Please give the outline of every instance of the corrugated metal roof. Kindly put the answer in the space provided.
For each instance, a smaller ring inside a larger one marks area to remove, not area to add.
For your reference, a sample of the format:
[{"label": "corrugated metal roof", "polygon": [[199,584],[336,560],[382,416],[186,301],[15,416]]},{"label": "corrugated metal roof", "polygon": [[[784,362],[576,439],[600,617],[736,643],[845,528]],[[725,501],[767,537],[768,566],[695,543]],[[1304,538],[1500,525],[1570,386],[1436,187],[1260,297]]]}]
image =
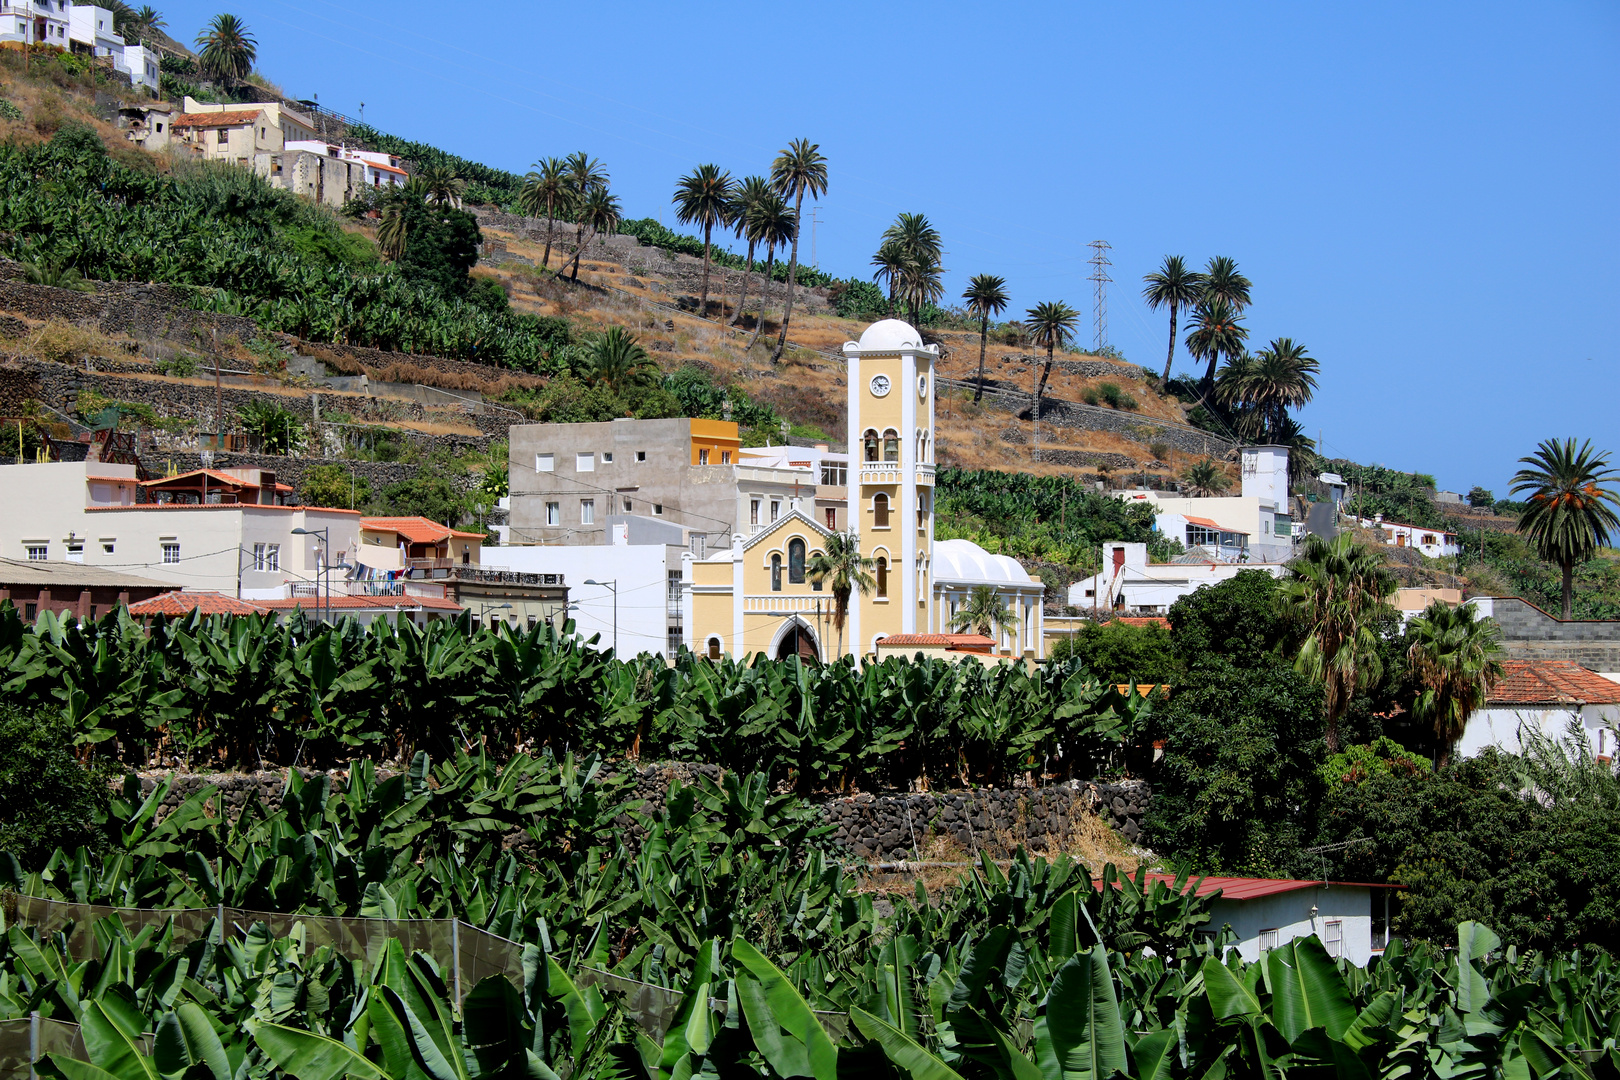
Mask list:
[{"label": "corrugated metal roof", "polygon": [[0,558],[0,583],[9,586],[39,587],[44,586],[173,590],[175,584],[147,579],[84,563],[61,561],[37,561]]}]

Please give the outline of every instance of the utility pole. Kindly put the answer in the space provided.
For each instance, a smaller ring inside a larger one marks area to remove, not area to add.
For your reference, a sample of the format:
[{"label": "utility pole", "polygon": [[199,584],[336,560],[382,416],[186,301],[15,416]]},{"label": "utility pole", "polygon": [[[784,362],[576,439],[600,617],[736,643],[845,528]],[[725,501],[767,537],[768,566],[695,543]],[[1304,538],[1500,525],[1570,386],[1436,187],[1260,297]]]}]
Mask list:
[{"label": "utility pole", "polygon": [[819,271],[819,261],[817,255],[817,229],[819,225],[819,205],[813,205],[812,212],[812,266]]},{"label": "utility pole", "polygon": [[213,329],[211,335],[216,391],[216,450],[223,450],[223,415],[220,362],[217,339],[217,329]]},{"label": "utility pole", "polygon": [[1106,270],[1112,265],[1107,255],[1112,246],[1104,240],[1094,240],[1087,245],[1094,251],[1089,261],[1093,268],[1089,278],[1094,284],[1094,347],[1099,353],[1107,344],[1107,309],[1106,284],[1112,282]]}]

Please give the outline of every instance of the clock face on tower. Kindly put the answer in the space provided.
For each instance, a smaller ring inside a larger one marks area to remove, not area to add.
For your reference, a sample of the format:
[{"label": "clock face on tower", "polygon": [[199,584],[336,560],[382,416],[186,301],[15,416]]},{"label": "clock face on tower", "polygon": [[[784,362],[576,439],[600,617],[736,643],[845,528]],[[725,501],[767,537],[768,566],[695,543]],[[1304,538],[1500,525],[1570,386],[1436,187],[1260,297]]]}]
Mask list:
[{"label": "clock face on tower", "polygon": [[927,398],[928,382],[926,374],[918,375],[918,390],[919,398]]},{"label": "clock face on tower", "polygon": [[877,374],[872,377],[869,384],[872,395],[876,397],[884,397],[890,392],[890,381],[889,377],[883,374]]}]

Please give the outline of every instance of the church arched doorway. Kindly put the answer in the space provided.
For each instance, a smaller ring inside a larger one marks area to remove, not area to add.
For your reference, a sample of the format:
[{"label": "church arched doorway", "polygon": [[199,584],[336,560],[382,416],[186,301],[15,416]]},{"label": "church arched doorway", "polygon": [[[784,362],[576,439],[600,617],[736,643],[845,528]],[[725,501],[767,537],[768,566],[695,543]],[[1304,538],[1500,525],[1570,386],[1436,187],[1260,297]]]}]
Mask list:
[{"label": "church arched doorway", "polygon": [[776,659],[784,660],[796,655],[806,662],[819,660],[819,650],[815,639],[810,630],[801,623],[795,621],[787,627],[779,637],[774,654]]}]

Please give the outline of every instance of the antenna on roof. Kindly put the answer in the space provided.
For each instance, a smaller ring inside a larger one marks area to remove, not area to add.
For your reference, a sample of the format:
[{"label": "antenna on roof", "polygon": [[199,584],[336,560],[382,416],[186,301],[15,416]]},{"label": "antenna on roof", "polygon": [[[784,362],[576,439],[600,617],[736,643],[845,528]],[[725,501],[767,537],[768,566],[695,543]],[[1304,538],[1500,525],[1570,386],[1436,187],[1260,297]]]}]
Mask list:
[{"label": "antenna on roof", "polygon": [[1302,849],[1303,854],[1322,854],[1322,883],[1324,888],[1328,886],[1326,853],[1333,851],[1343,850],[1359,844],[1373,842],[1373,837],[1362,837],[1346,841]]}]

